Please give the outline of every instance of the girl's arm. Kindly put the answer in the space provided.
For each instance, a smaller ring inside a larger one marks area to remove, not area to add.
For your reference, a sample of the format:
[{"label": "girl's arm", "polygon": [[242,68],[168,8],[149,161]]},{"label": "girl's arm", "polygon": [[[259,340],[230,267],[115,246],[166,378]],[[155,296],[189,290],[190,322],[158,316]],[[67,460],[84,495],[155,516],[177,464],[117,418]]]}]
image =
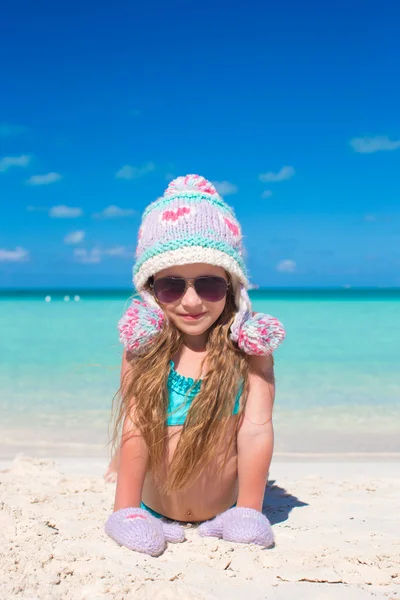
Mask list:
[{"label": "girl's arm", "polygon": [[237,506],[256,509],[254,510],[261,511],[268,474],[273,452],[274,438],[272,419],[273,406],[275,394],[275,387],[273,356],[249,356],[249,393],[243,421],[240,427],[237,438],[238,452],[238,470],[239,492]]},{"label": "girl's arm", "polygon": [[[125,418],[122,432],[121,445],[119,452],[119,466],[114,507],[114,512],[123,508],[136,507],[140,507],[141,503],[142,491],[148,463],[148,450],[144,440],[139,429],[133,424],[129,418]],[[122,394],[128,383],[130,369],[130,365],[124,350],[121,369],[121,388]],[[130,410],[134,411],[134,402],[133,399],[130,405]]]}]

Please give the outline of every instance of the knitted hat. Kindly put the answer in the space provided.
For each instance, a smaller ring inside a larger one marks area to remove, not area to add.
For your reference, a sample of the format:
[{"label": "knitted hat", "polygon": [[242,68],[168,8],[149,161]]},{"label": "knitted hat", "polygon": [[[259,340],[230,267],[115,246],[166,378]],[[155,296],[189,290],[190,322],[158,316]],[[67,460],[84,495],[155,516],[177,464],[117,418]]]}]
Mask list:
[{"label": "knitted hat", "polygon": [[240,226],[231,207],[226,204],[217,192],[213,184],[197,174],[177,178],[170,183],[163,196],[148,206],[144,212],[138,238],[136,253],[137,260],[133,270],[133,282],[140,295],[149,301],[149,297],[144,291],[144,287],[149,278],[161,270],[173,266],[202,263],[223,267],[231,276],[236,306],[239,311],[250,310],[250,301],[246,291],[249,285],[243,257],[242,236]]},{"label": "knitted hat", "polygon": [[147,281],[158,272],[169,267],[198,263],[204,263],[222,267],[230,274],[237,312],[231,327],[231,338],[248,354],[268,354],[282,341],[284,334],[281,324],[269,315],[252,315],[251,304],[247,291],[249,284],[244,262],[241,230],[232,208],[225,203],[211,183],[197,174],[177,178],[170,183],[163,196],[148,206],[143,214],[136,252],[136,263],[133,269],[133,281],[136,289],[152,312],[135,301],[119,323],[121,341],[132,351],[139,351],[147,346],[162,326],[163,314],[154,298],[145,288]]}]

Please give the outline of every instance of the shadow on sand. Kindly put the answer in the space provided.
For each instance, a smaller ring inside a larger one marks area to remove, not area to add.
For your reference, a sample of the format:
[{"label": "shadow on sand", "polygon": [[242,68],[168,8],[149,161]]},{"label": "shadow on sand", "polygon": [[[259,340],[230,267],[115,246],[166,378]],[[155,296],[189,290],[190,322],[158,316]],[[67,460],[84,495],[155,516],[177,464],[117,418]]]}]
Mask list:
[{"label": "shadow on sand", "polygon": [[292,495],[283,488],[279,487],[274,480],[270,480],[265,492],[262,511],[268,518],[272,525],[286,521],[288,519],[289,515],[293,508],[308,506],[308,504],[300,500],[295,496]]}]

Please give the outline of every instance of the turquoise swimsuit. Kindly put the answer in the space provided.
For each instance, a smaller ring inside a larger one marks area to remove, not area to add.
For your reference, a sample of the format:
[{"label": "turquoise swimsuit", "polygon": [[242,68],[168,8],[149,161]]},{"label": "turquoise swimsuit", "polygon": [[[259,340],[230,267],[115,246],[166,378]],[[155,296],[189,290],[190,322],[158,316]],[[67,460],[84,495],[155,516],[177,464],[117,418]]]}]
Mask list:
[{"label": "turquoise swimsuit", "polygon": [[[199,392],[201,387],[201,379],[196,383],[186,398],[186,392],[193,386],[195,379],[183,376],[176,372],[174,363],[171,359],[170,364],[170,370],[167,383],[168,395],[168,405],[166,425],[170,426],[179,425],[184,425],[185,420],[193,400]],[[241,385],[237,394],[234,407],[232,414],[235,415],[238,413],[240,406],[240,398],[242,393],[243,385]],[[141,508],[146,510],[154,516],[158,518],[163,518],[163,516],[141,502]]]},{"label": "turquoise swimsuit", "polygon": [[[170,364],[170,370],[167,383],[168,393],[168,407],[166,424],[169,426],[178,425],[183,425],[191,405],[194,399],[200,390],[201,384],[201,379],[197,382],[186,398],[186,394],[194,383],[195,379],[183,376],[176,372],[174,363],[171,359]],[[240,386],[236,399],[232,414],[235,415],[238,413],[240,405],[240,398],[242,391],[242,386]]]}]

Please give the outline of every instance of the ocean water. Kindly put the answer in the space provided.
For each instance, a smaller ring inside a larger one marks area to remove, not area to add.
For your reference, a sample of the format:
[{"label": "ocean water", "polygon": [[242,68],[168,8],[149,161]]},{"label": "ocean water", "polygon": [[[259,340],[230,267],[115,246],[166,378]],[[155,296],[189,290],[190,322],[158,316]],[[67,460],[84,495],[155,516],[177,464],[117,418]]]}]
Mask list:
[{"label": "ocean water", "polygon": [[[356,291],[352,290],[280,292],[256,290],[251,293],[254,310],[268,312],[283,321],[288,337],[275,354],[276,389],[275,428],[281,450],[312,449],[324,448],[324,440],[331,439],[330,449],[399,450],[400,413],[400,291]],[[63,444],[64,449],[77,443],[93,442],[102,445],[106,441],[112,399],[119,386],[119,366],[122,352],[116,325],[129,301],[129,292],[72,292],[69,303],[64,300],[65,292],[12,293],[0,293],[0,428],[4,444],[17,448],[29,443],[41,446]],[[52,301],[44,302],[45,293],[51,293]],[[79,293],[80,301],[73,300],[75,293]]]}]

